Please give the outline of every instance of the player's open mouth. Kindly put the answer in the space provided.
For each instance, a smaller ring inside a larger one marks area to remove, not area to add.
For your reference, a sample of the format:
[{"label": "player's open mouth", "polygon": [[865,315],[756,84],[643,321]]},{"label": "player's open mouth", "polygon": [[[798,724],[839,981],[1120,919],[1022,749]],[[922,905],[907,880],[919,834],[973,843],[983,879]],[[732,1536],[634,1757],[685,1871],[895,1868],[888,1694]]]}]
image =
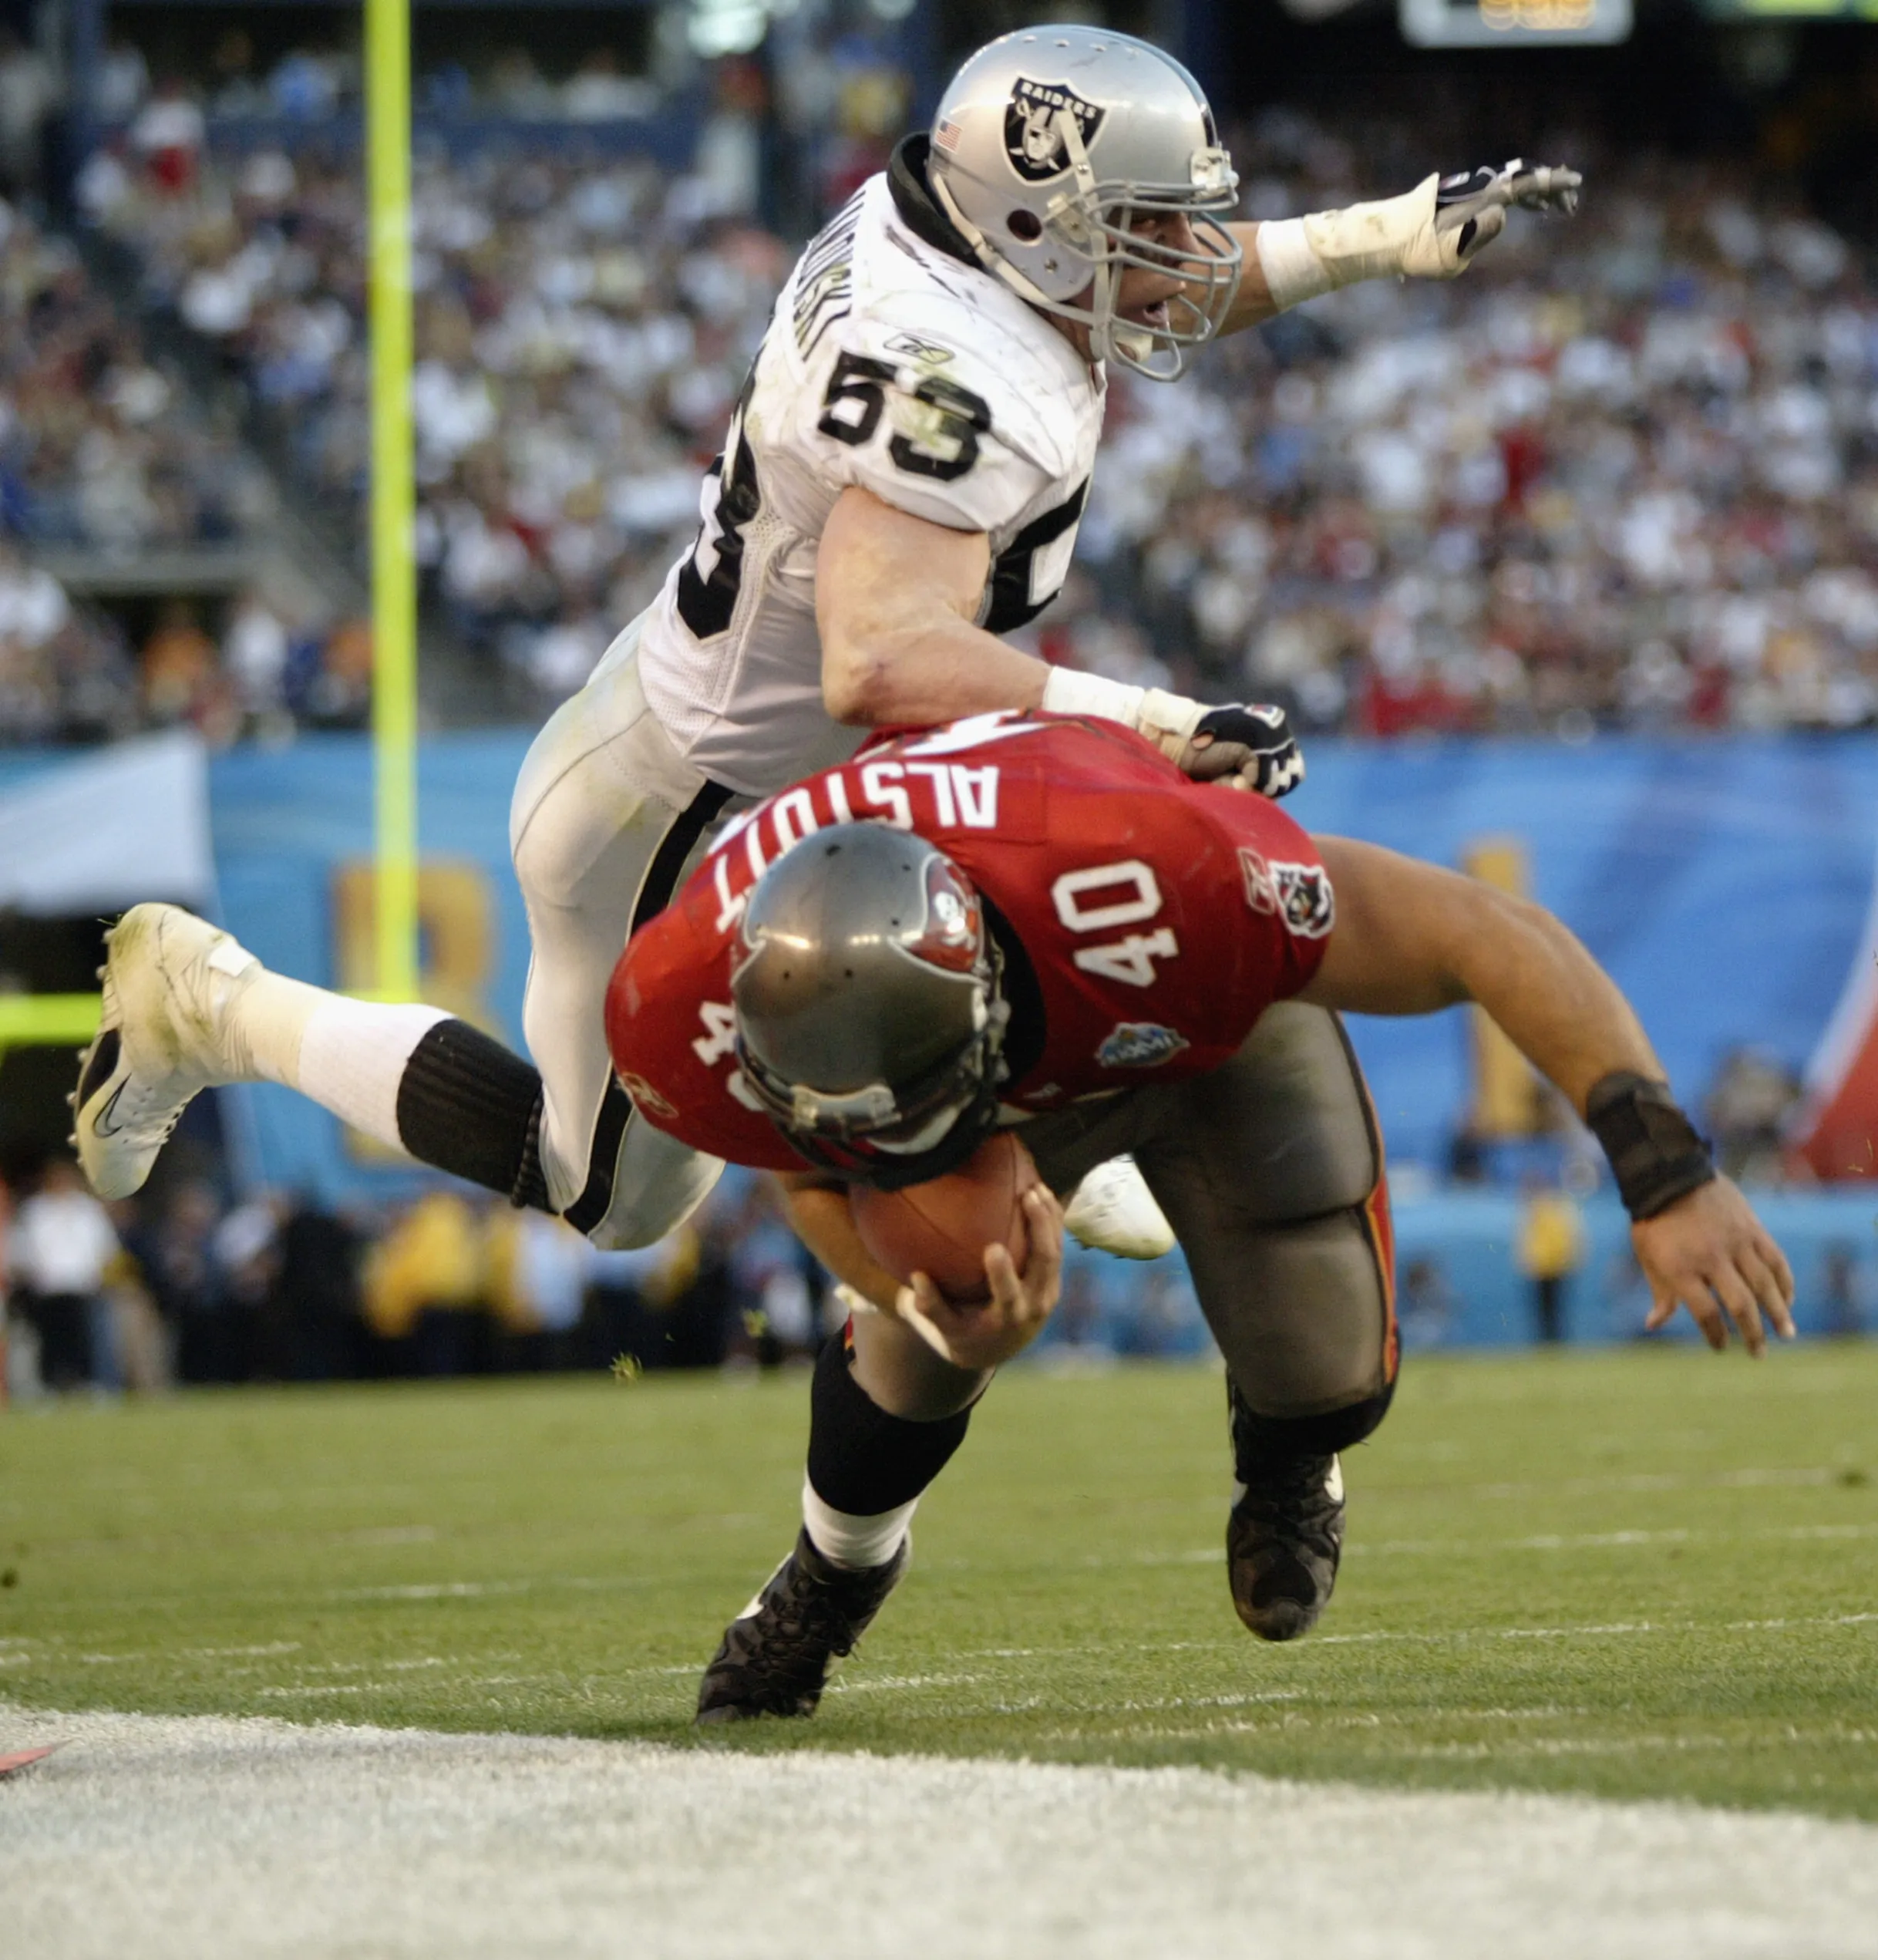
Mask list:
[{"label": "player's open mouth", "polygon": [[1124,316],[1131,324],[1153,328],[1163,328],[1167,325],[1169,318],[1167,299],[1163,298],[1147,305],[1126,308]]}]

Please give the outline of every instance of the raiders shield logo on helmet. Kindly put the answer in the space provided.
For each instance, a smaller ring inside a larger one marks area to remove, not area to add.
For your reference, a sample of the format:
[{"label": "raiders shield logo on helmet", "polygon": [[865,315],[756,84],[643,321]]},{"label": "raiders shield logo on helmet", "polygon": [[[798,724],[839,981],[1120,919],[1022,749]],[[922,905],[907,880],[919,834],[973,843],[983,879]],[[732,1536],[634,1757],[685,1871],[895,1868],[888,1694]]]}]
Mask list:
[{"label": "raiders shield logo on helmet", "polygon": [[1038,83],[1021,77],[1015,81],[1006,112],[1005,137],[1008,155],[1016,173],[1027,181],[1039,182],[1068,170],[1070,160],[1058,114],[1065,111],[1073,116],[1082,143],[1086,148],[1106,113],[1064,86]]}]

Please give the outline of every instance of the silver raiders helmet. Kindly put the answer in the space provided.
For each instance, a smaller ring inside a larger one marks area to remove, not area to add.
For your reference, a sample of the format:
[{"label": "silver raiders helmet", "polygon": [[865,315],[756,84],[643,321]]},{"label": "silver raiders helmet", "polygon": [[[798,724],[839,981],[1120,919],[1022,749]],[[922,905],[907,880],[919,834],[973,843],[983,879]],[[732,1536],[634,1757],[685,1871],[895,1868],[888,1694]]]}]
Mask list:
[{"label": "silver raiders helmet", "polygon": [[[985,267],[1032,305],[1088,326],[1093,356],[1115,359],[1157,380],[1177,378],[1193,350],[1216,332],[1239,284],[1242,249],[1217,215],[1236,208],[1238,184],[1203,93],[1185,67],[1150,44],[1124,34],[1078,24],[1015,32],[990,43],[966,62],[942,95],[932,131],[927,177],[935,196]],[[1159,322],[1129,323],[1116,312],[1121,274],[1131,266],[1180,276],[1186,283]],[[1132,228],[1145,217],[1185,214],[1196,237],[1198,251],[1170,251]]]},{"label": "silver raiders helmet", "polygon": [[749,893],[733,958],[732,994],[738,1057],[746,1086],[798,1151],[811,1162],[887,1189],[943,1174],[966,1158],[996,1123],[1005,1005],[998,995],[998,961],[977,894],[958,866],[924,838],[876,823],[849,823],[812,833],[771,866]]}]

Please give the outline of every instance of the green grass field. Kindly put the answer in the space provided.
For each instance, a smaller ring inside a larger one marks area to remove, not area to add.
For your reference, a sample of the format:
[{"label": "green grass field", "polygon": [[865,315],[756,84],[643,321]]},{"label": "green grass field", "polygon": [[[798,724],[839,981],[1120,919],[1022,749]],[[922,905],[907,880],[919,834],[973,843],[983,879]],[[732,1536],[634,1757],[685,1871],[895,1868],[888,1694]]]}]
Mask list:
[{"label": "green grass field", "polygon": [[[1139,1369],[1082,1377],[1018,1372],[998,1384],[920,1519],[915,1568],[814,1722],[741,1731],[730,1746],[863,1748],[1142,1764],[1180,1763],[1393,1784],[1517,1787],[1878,1816],[1878,1348],[1812,1346],[1751,1364],[1684,1349],[1415,1362],[1382,1436],[1347,1457],[1351,1537],[1337,1598],[1315,1635],[1291,1647],[1266,1648],[1240,1631],[1226,1594],[1220,1550],[1227,1469],[1221,1386],[1211,1370]],[[696,1674],[722,1629],[792,1538],[806,1418],[806,1377],[762,1381],[564,1382],[191,1395],[162,1406],[0,1415],[0,1697],[35,1708],[224,1712],[686,1741]]]}]

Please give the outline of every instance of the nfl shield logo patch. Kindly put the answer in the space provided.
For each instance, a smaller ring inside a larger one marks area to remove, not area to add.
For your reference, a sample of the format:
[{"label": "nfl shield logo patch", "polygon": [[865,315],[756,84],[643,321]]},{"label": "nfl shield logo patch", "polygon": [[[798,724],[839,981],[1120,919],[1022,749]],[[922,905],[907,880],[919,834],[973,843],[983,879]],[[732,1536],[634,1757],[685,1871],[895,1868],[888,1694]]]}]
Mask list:
[{"label": "nfl shield logo patch", "polygon": [[1106,113],[1064,86],[1038,83],[1020,76],[1015,83],[1006,113],[1005,138],[1008,156],[1016,173],[1028,182],[1041,182],[1069,168],[1069,150],[1058,115],[1065,111],[1073,117],[1081,142],[1086,148]]}]

